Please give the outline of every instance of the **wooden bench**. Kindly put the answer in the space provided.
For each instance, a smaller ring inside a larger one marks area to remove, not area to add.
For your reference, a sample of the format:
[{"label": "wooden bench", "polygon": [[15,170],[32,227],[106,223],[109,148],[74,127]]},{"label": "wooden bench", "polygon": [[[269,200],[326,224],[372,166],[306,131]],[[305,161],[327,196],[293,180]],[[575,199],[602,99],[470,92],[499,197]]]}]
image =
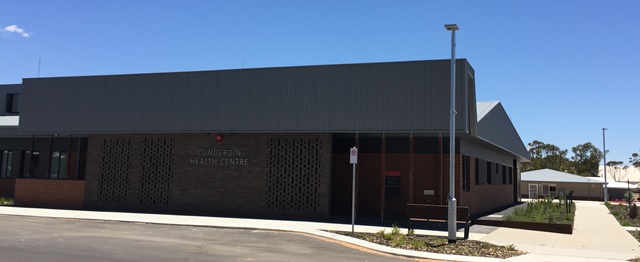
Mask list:
[{"label": "wooden bench", "polygon": [[[409,228],[412,228],[414,222],[447,222],[448,214],[448,206],[444,205],[413,204],[409,203],[407,206],[407,216],[409,220]],[[469,235],[470,220],[469,213],[469,208],[465,206],[456,206],[457,212],[456,224],[465,224],[464,239],[468,239]]]}]

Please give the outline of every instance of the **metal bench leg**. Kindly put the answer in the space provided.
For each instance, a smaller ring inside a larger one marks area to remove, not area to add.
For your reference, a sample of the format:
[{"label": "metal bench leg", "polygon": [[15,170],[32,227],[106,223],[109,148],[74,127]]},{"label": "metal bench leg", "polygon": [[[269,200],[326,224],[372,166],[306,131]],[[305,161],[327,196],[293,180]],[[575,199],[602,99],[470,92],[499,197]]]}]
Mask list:
[{"label": "metal bench leg", "polygon": [[469,237],[469,223],[466,223],[465,226],[464,238],[466,241]]}]

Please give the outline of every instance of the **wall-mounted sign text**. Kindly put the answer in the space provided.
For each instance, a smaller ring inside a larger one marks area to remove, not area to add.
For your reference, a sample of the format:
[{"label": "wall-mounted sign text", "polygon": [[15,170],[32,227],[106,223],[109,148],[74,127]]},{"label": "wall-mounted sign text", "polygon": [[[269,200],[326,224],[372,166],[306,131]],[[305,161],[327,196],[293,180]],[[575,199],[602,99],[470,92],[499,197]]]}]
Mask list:
[{"label": "wall-mounted sign text", "polygon": [[198,157],[190,159],[190,164],[194,165],[248,165],[248,159],[242,157],[242,150],[236,149],[198,149],[197,152]]}]

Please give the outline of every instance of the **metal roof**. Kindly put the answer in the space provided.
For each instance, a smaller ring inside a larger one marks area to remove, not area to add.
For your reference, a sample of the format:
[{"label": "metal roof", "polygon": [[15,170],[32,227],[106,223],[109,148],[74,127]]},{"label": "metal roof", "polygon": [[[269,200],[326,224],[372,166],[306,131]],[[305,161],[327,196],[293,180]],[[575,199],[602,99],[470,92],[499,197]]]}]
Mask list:
[{"label": "metal roof", "polygon": [[550,169],[540,169],[542,170],[537,170],[525,172],[521,172],[521,181],[552,182],[579,183],[604,184],[604,182],[596,179],[585,177],[558,171]]},{"label": "metal roof", "polygon": [[520,157],[522,161],[530,161],[530,155],[518,133],[506,112],[500,102],[495,101],[491,102],[477,102],[477,129],[476,134],[479,139],[486,141],[503,149],[510,152],[515,155]]}]

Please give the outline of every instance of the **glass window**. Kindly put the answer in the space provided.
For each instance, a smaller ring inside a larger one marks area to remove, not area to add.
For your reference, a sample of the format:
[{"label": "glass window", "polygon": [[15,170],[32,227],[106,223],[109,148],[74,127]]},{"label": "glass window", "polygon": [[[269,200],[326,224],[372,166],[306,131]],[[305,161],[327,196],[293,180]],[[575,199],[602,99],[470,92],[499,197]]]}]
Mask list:
[{"label": "glass window", "polygon": [[480,184],[480,169],[479,165],[480,161],[477,157],[475,160],[475,184],[478,185]]},{"label": "glass window", "polygon": [[508,170],[509,184],[513,184],[513,176],[514,176],[513,172],[513,168],[511,167],[509,167]]},{"label": "glass window", "polygon": [[50,178],[53,179],[66,179],[67,177],[67,153],[65,152],[59,152],[55,151],[57,152],[53,152],[51,162]]},{"label": "glass window", "polygon": [[30,174],[29,177],[35,178],[39,177],[40,173],[40,152],[34,151],[31,156],[30,170]]},{"label": "glass window", "polygon": [[462,190],[465,191],[469,191],[470,189],[470,157],[468,156],[463,156],[463,160],[462,165],[463,163],[462,186]]},{"label": "glass window", "polygon": [[61,152],[60,155],[59,173],[59,178],[64,179],[68,178],[67,177],[67,170],[68,160],[68,156],[66,152]]},{"label": "glass window", "polygon": [[19,94],[7,94],[6,97],[6,105],[5,112],[10,113],[19,113],[20,107],[20,99],[21,95]]},{"label": "glass window", "polygon": [[549,193],[549,188],[550,190],[549,184],[542,184],[542,195],[548,195]]},{"label": "glass window", "polygon": [[503,184],[507,184],[507,177],[506,166],[503,165],[502,168],[502,180]]},{"label": "glass window", "polygon": [[487,184],[491,185],[492,183],[492,169],[491,171],[492,163],[488,161],[487,162]]},{"label": "glass window", "polygon": [[12,152],[10,151],[3,151],[2,154],[2,165],[0,175],[0,177],[10,177],[11,175],[11,168],[12,156]]},{"label": "glass window", "polygon": [[51,162],[50,178],[52,179],[56,179],[58,178],[59,160],[59,152],[53,152]]}]

